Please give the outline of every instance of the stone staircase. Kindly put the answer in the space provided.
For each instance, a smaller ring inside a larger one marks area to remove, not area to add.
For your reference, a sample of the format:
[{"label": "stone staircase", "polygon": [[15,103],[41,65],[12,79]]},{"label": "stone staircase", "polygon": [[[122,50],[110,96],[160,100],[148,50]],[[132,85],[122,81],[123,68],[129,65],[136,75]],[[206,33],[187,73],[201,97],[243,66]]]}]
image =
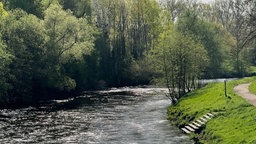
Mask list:
[{"label": "stone staircase", "polygon": [[216,113],[208,113],[202,116],[196,120],[192,122],[191,122],[187,125],[181,128],[181,130],[187,134],[193,133],[197,130],[204,125],[216,115]]}]

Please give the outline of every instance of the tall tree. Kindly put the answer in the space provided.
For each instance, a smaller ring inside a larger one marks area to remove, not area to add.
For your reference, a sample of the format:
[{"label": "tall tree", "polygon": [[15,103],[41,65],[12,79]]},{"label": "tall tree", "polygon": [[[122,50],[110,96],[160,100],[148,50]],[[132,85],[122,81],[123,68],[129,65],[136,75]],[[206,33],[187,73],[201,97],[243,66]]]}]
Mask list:
[{"label": "tall tree", "polygon": [[[6,48],[6,44],[2,41],[2,35],[0,35],[0,58],[1,62],[0,67],[0,101],[1,103],[10,101],[9,100],[8,96],[8,92],[11,88],[11,84],[8,81],[11,76],[10,77],[10,72],[9,65],[12,61],[14,57],[10,53]],[[7,13],[3,7],[3,5],[0,1],[0,23],[3,22],[3,18],[7,16],[8,13]]]},{"label": "tall tree", "polygon": [[0,58],[1,62],[0,67],[0,92],[1,90],[0,97],[0,103],[7,102],[9,102],[10,99],[8,97],[8,91],[12,89],[12,86],[9,81],[10,77],[11,77],[10,72],[9,65],[12,61],[14,57],[6,49],[6,45],[2,42],[4,41],[0,40]]},{"label": "tall tree", "polygon": [[10,64],[9,68],[11,69],[10,74],[11,76],[9,80],[13,87],[8,93],[12,99],[20,100],[20,103],[30,101],[32,96],[34,92],[33,89],[36,84],[37,79],[40,77],[41,66],[43,66],[42,62],[44,51],[45,38],[44,29],[41,22],[38,18],[33,15],[27,15],[24,11],[20,10],[15,10],[8,14],[8,16],[3,19],[0,30],[1,30],[3,40],[6,44],[7,48],[15,57]]},{"label": "tall tree", "polygon": [[245,44],[247,44],[249,48],[249,52],[251,55],[251,59],[250,59],[252,64],[255,65],[256,65],[256,54],[255,56],[256,49],[256,45],[255,47],[256,41],[256,1],[250,0],[246,0],[244,4],[248,7],[246,14],[247,18],[248,27],[250,27],[250,31],[247,36],[246,39]]},{"label": "tall tree", "polygon": [[149,50],[149,48],[155,44],[153,41],[157,39],[159,28],[159,21],[157,20],[159,16],[160,10],[159,4],[155,0],[141,1],[137,0],[123,1],[125,0],[117,1],[113,1],[105,0],[103,1],[94,1],[94,16],[96,20],[97,27],[101,30],[102,34],[100,37],[102,45],[98,44],[97,48],[99,51],[102,58],[100,64],[101,65],[104,77],[109,78],[109,82],[113,84],[120,85],[124,85],[128,82],[131,77],[131,73],[136,72],[131,69],[137,67],[140,71],[139,60],[143,59],[145,51]]},{"label": "tall tree", "polygon": [[129,45],[131,49],[131,53],[134,58],[137,59],[143,58],[143,56],[144,52],[150,49],[155,44],[154,42],[159,34],[159,29],[160,23],[159,19],[160,11],[160,7],[158,3],[154,0],[132,0],[129,5],[131,13],[131,17],[129,29],[130,36],[129,34],[130,43]]},{"label": "tall tree", "polygon": [[156,70],[160,75],[161,73],[160,80],[164,82],[169,89],[169,97],[175,104],[181,96],[193,89],[197,86],[196,82],[201,76],[202,71],[203,71],[207,64],[207,53],[203,46],[198,42],[194,39],[188,35],[185,35],[177,31],[171,23],[167,22],[164,27],[163,31],[160,35],[157,47],[151,50],[148,56],[151,61],[151,65],[152,65],[154,70]]},{"label": "tall tree", "polygon": [[167,0],[165,4],[164,3],[165,9],[167,9],[169,13],[170,11],[170,16],[173,22],[176,20],[177,20],[177,18],[181,16],[182,12],[183,14],[186,9],[186,2],[183,0]]},{"label": "tall tree", "polygon": [[94,30],[92,26],[88,24],[87,20],[83,18],[77,18],[69,11],[64,11],[60,5],[56,4],[52,4],[45,12],[44,25],[48,37],[47,43],[46,58],[46,62],[48,65],[47,71],[48,81],[47,86],[52,88],[56,88],[62,90],[69,90],[74,89],[76,85],[75,80],[65,75],[65,70],[63,66],[65,64],[69,61],[73,59],[80,60],[84,55],[88,55],[93,50],[94,44]]},{"label": "tall tree", "polygon": [[241,54],[246,47],[248,36],[251,32],[251,27],[247,25],[249,24],[247,22],[246,13],[248,10],[251,11],[248,6],[244,3],[246,1],[242,0],[227,0],[223,1],[217,1],[213,6],[214,13],[216,16],[217,21],[220,23],[232,34],[236,41],[236,45],[233,47],[232,52],[231,51],[234,61],[234,68],[238,76],[239,75],[243,75],[246,70],[245,67],[243,58]]},{"label": "tall tree", "polygon": [[[207,51],[209,58],[209,64],[205,72],[205,76],[208,78],[214,78],[224,76],[227,71],[226,72],[226,67],[225,63],[229,58],[230,46],[231,48],[233,43],[232,39],[232,35],[231,37],[219,24],[215,23],[210,23],[199,17],[198,16],[196,11],[187,11],[178,21],[177,26],[179,31],[180,31],[184,34],[189,35],[196,38],[202,43],[204,47]],[[228,43],[224,41],[224,39],[229,42]]]}]

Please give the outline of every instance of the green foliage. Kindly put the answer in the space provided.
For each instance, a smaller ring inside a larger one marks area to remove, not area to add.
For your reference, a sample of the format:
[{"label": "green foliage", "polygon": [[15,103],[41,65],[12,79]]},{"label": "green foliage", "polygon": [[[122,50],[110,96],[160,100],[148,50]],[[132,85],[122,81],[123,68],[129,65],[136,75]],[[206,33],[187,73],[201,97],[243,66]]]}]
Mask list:
[{"label": "green foliage", "polygon": [[227,92],[231,99],[224,96],[224,83],[218,83],[210,84],[200,90],[196,90],[182,98],[178,104],[174,106],[170,106],[168,110],[168,116],[172,123],[176,125],[181,126],[188,123],[209,112],[220,112],[216,117],[208,122],[206,126],[201,133],[197,135],[192,136],[198,138],[200,142],[205,143],[221,143],[225,144],[236,143],[253,143],[256,139],[254,133],[256,126],[255,120],[253,116],[256,110],[253,106],[249,104],[241,97],[234,93],[233,88],[237,85],[243,83],[249,82],[255,80],[255,76],[254,78],[247,78],[245,79],[232,81],[227,83]]},{"label": "green foliage", "polygon": [[[243,26],[240,30],[244,28],[253,30],[254,3],[232,2],[234,0],[228,0],[230,7],[225,7],[225,3],[217,3],[213,5],[199,3],[195,1],[179,0],[168,0],[161,3],[155,0],[35,0],[1,0],[0,5],[0,17],[1,47],[0,58],[4,59],[0,69],[5,77],[0,78],[2,91],[15,101],[35,99],[36,100],[44,94],[60,91],[70,92],[75,89],[81,91],[88,88],[92,89],[116,86],[148,84],[152,79],[166,83],[172,93],[174,93],[174,87],[179,89],[179,96],[197,87],[195,81],[202,76],[207,78],[233,76],[234,71],[239,69],[243,75],[249,63],[247,61],[253,61],[253,52],[254,46],[253,41],[248,50],[242,48],[241,43],[247,31],[234,31],[234,27],[238,24],[248,24],[248,28]],[[233,13],[222,13],[226,8],[238,14],[236,22],[229,20],[229,16],[236,18]],[[248,14],[241,14],[238,8],[243,9],[248,6]],[[253,40],[254,33],[251,34],[245,44],[249,44],[249,40]],[[244,16],[248,16],[248,21],[244,21]],[[231,32],[229,28],[233,28]]]},{"label": "green foliage", "polygon": [[64,9],[71,9],[69,10],[73,11],[74,15],[79,18],[82,17],[88,17],[90,20],[92,12],[91,5],[91,0],[77,0],[73,1],[69,0],[59,0],[60,4],[62,4]]},{"label": "green foliage", "polygon": [[158,3],[156,1],[152,0],[142,0],[138,1],[134,0],[131,0],[128,6],[129,10],[131,14],[131,19],[130,17],[131,24],[129,28],[129,33],[133,34],[128,37],[132,40],[128,40],[130,46],[132,51],[131,50],[131,54],[135,59],[135,60],[139,59],[144,56],[143,55],[145,51],[150,50],[148,49],[154,47],[154,43],[155,43],[160,32],[161,26],[160,21],[158,21],[160,16],[161,10]]},{"label": "green foliage", "polygon": [[7,12],[3,7],[3,5],[1,1],[0,3],[0,18],[7,15],[8,13]]},{"label": "green foliage", "polygon": [[[96,24],[99,29],[101,33],[98,37],[96,44],[96,49],[100,56],[100,62],[99,62],[101,71],[100,78],[107,82],[109,86],[115,86],[136,84],[138,82],[133,82],[137,76],[136,71],[138,72],[142,70],[144,71],[147,69],[140,68],[138,66],[139,61],[143,61],[144,55],[148,50],[154,46],[158,35],[159,35],[159,26],[160,21],[157,20],[161,11],[159,5],[156,1],[152,0],[142,0],[144,1],[131,0],[127,1],[123,0],[115,0],[113,1],[103,0],[101,1],[95,1],[93,7],[93,15],[96,19]],[[140,78],[147,82],[149,78]]]},{"label": "green foliage", "polygon": [[74,57],[78,59],[79,59],[85,54],[89,54],[92,49],[94,45],[93,43],[94,41],[94,36],[93,38],[94,31],[92,27],[87,23],[87,20],[82,18],[78,19],[72,15],[73,14],[69,11],[64,11],[60,6],[56,4],[57,5],[52,5],[46,10],[45,14],[44,25],[47,30],[47,34],[49,37],[48,42],[49,46],[48,51],[53,57],[56,62],[58,62],[65,63],[70,57]]},{"label": "green foliage", "polygon": [[250,66],[250,70],[249,68],[250,73],[254,74],[255,72],[256,74],[256,66]]},{"label": "green foliage", "polygon": [[10,9],[15,9],[19,8],[27,12],[28,13],[33,14],[40,18],[44,17],[43,16],[43,6],[41,2],[41,0],[5,0],[5,2],[9,8]]},{"label": "green foliage", "polygon": [[[6,89],[8,95],[12,100],[26,103],[39,99],[42,91],[54,90],[55,91],[70,91],[76,88],[76,82],[74,79],[67,75],[64,65],[72,59],[79,61],[83,59],[83,57],[92,51],[94,44],[94,32],[93,27],[88,24],[86,19],[82,18],[78,19],[69,12],[71,11],[65,11],[58,5],[52,4],[46,11],[44,20],[41,20],[35,16],[27,13],[22,10],[14,10],[10,12],[8,16],[2,18],[0,28],[2,35],[3,42],[6,43],[6,47],[1,45],[1,58],[4,62],[0,69],[4,69],[3,74],[9,73],[5,77],[1,79],[2,89]],[[5,48],[15,57],[10,61]],[[8,80],[10,86],[5,86],[7,80]],[[9,68],[12,71],[8,71]]]},{"label": "green foliage", "polygon": [[187,11],[179,20],[177,26],[179,31],[180,31],[185,34],[192,36],[199,40],[207,51],[209,58],[209,65],[208,65],[204,75],[208,78],[213,78],[225,76],[226,72],[230,71],[228,70],[230,69],[226,69],[230,62],[230,54],[231,48],[235,45],[235,41],[234,41],[232,36],[218,24],[214,23],[210,23],[204,20],[200,19],[196,13],[196,12],[191,11]]},{"label": "green foliage", "polygon": [[149,62],[150,61],[145,58],[145,59],[135,61],[134,59],[130,60],[132,61],[129,67],[124,75],[129,76],[127,80],[130,83],[135,85],[142,84],[147,84],[151,82],[152,78],[153,77],[155,73],[150,66]]},{"label": "green foliage", "polygon": [[231,54],[233,61],[233,67],[236,75],[239,76],[245,76],[247,71],[248,63],[248,58],[245,53],[249,52],[245,49],[252,49],[252,45],[251,42],[254,41],[255,37],[255,26],[254,21],[256,21],[250,18],[254,17],[255,5],[255,1],[243,0],[244,1],[232,0],[224,0],[222,1],[218,1],[212,5],[213,7],[213,14],[216,15],[215,20],[216,21],[222,24],[222,25],[227,31],[231,33],[235,40],[235,44],[232,48]]},{"label": "green foliage", "polygon": [[74,59],[71,60],[67,63],[64,66],[66,74],[71,77],[76,81],[76,90],[79,91],[83,91],[88,89],[91,90],[100,89],[104,88],[104,85],[101,86],[99,83],[100,79],[99,78],[100,69],[99,68],[99,59],[98,55],[94,50],[91,55],[87,55],[83,57],[83,59],[78,61]]},{"label": "green foliage", "polygon": [[0,62],[1,60],[0,69],[0,92],[1,90],[0,97],[0,102],[7,101],[9,100],[7,93],[11,88],[11,86],[9,82],[8,84],[8,79],[10,76],[9,71],[10,73],[10,69],[8,67],[11,62],[13,58],[13,57],[6,49],[6,45],[2,42],[4,41],[0,40]]},{"label": "green foliage", "polygon": [[24,12],[20,10],[16,10],[11,12],[8,16],[4,18],[1,24],[1,33],[3,34],[2,39],[6,44],[7,48],[14,56],[13,60],[9,67],[11,69],[10,73],[12,76],[8,78],[13,87],[9,95],[16,97],[22,101],[31,99],[33,91],[32,91],[34,84],[34,80],[41,75],[40,73],[43,65],[42,63],[43,57],[45,50],[44,51],[45,37],[46,37],[42,23],[38,18],[33,15],[29,15]]},{"label": "green foliage", "polygon": [[[155,48],[151,50],[149,54],[149,58],[152,62],[151,61],[151,65],[155,70],[161,74],[160,79],[164,79],[166,86],[169,88],[172,99],[178,99],[185,93],[196,87],[195,81],[199,79],[203,70],[206,66],[208,61],[207,54],[203,46],[198,42],[191,37],[178,32],[175,28],[171,23],[167,23],[159,37],[158,44]],[[174,97],[176,93],[176,87],[178,90],[178,96]]]},{"label": "green foliage", "polygon": [[69,77],[67,77],[65,73],[65,68],[62,66],[71,60],[71,59],[82,60],[83,56],[89,54],[93,48],[94,44],[94,32],[93,27],[88,24],[86,19],[82,18],[77,18],[69,11],[64,11],[60,5],[56,4],[52,4],[45,12],[44,25],[48,37],[47,42],[47,47],[46,54],[48,65],[47,72],[49,77],[49,81],[50,87],[54,87],[62,90],[67,89],[65,90],[70,90],[75,88],[75,81]]}]

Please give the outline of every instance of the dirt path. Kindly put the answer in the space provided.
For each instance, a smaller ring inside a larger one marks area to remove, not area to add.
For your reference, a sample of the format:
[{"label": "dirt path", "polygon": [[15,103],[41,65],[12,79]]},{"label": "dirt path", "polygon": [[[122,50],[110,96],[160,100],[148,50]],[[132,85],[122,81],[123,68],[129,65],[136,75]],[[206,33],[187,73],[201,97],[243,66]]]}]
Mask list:
[{"label": "dirt path", "polygon": [[256,106],[256,95],[253,94],[249,92],[249,85],[252,83],[248,83],[244,84],[241,84],[235,87],[234,90],[236,93],[245,99],[250,103],[255,106]]}]

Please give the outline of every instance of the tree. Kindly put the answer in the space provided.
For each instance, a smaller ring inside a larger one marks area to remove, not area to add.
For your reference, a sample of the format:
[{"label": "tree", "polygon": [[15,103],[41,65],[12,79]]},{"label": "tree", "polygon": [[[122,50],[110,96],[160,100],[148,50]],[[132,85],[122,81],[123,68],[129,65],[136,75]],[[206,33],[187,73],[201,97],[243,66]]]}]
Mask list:
[{"label": "tree", "polygon": [[159,4],[154,0],[132,0],[129,4],[129,8],[131,17],[129,27],[129,42],[128,40],[131,54],[135,59],[135,60],[142,59],[145,52],[146,51],[153,47],[157,38],[159,34],[160,21],[158,21],[161,10]]},{"label": "tree", "polygon": [[62,4],[64,9],[71,9],[69,10],[73,11],[74,15],[79,18],[84,17],[88,17],[88,21],[89,19],[90,21],[92,12],[91,5],[91,0],[77,0],[73,1],[69,0],[59,0],[60,4]]},{"label": "tree", "polygon": [[98,37],[96,48],[98,51],[101,58],[100,60],[101,74],[101,78],[106,81],[109,86],[113,86],[122,85],[123,80],[123,74],[124,70],[129,64],[125,59],[128,55],[127,39],[129,19],[128,18],[129,11],[128,11],[126,2],[122,0],[121,1],[117,0],[113,1],[105,0],[99,1],[94,1],[93,6],[93,12],[96,19],[96,25],[99,29],[101,33]]},{"label": "tree", "polygon": [[[11,62],[7,61],[8,56],[2,58],[6,60],[6,64],[10,70],[10,76],[7,81],[11,83],[12,89],[8,89],[8,97],[15,102],[19,101],[19,103],[28,103],[33,101],[37,101],[44,98],[47,91],[52,93],[62,91],[68,92],[76,87],[76,81],[70,77],[73,74],[67,72],[68,69],[66,64],[75,61],[83,60],[84,55],[89,55],[93,48],[94,36],[94,32],[93,27],[88,24],[86,19],[82,18],[79,19],[72,15],[70,11],[65,11],[58,5],[52,3],[46,11],[44,21],[31,14],[28,14],[21,9],[10,12],[8,16],[4,17],[1,22],[0,29],[3,41],[6,45],[6,49],[14,56]],[[7,55],[1,50],[1,56]],[[5,49],[4,45],[1,45],[2,49]]]},{"label": "tree", "polygon": [[13,100],[23,102],[27,102],[31,101],[32,97],[35,92],[33,88],[37,86],[37,81],[41,75],[42,65],[43,67],[42,61],[44,53],[44,48],[46,37],[44,29],[41,21],[35,16],[30,14],[30,15],[21,10],[15,10],[10,12],[8,16],[3,19],[0,29],[2,34],[2,38],[6,45],[6,49],[11,52],[14,57],[12,61],[8,67],[10,70],[9,75],[11,75],[8,80],[12,86],[12,89],[8,91],[9,97]]},{"label": "tree", "polygon": [[[132,68],[135,68],[140,71],[144,69],[139,65],[142,64],[138,61],[143,61],[145,52],[155,45],[155,42],[159,33],[159,23],[158,19],[160,11],[161,10],[158,3],[153,0],[145,0],[141,1],[137,0],[131,0],[127,1],[123,0],[117,0],[113,1],[105,0],[100,1],[94,1],[93,6],[93,13],[96,20],[96,25],[101,30],[101,34],[96,45],[96,48],[99,52],[101,58],[100,61],[100,65],[102,73],[102,78],[107,81],[107,84],[117,86],[131,84],[132,75],[137,71]],[[138,72],[137,74],[142,72]]]},{"label": "tree", "polygon": [[[10,72],[9,65],[12,61],[14,57],[14,56],[10,54],[10,52],[6,49],[6,45],[2,40],[2,35],[0,35],[0,62],[1,60],[0,69],[0,92],[1,90],[0,97],[0,101],[1,103],[10,101],[9,100],[8,95],[8,91],[11,90],[12,86],[9,82],[8,83],[10,76],[11,78]],[[8,14],[3,7],[3,5],[0,1],[0,24],[2,21]]]},{"label": "tree", "polygon": [[169,13],[170,11],[170,16],[173,22],[176,20],[177,20],[177,18],[181,16],[182,12],[183,14],[186,9],[186,2],[183,0],[167,0],[165,6],[168,11]]},{"label": "tree", "polygon": [[43,9],[44,11],[43,6],[41,0],[4,0],[4,2],[9,8],[10,9],[15,9],[19,8],[27,12],[28,13],[33,14],[40,18],[43,18]]},{"label": "tree", "polygon": [[11,84],[8,81],[9,77],[10,79],[10,73],[9,75],[10,70],[9,67],[8,67],[11,62],[13,58],[13,54],[12,56],[6,49],[6,45],[2,42],[4,41],[0,40],[0,58],[1,62],[0,67],[0,92],[1,90],[0,97],[0,102],[7,102],[9,101],[8,96],[8,92],[11,88]]},{"label": "tree", "polygon": [[232,49],[231,53],[234,60],[234,68],[238,76],[243,76],[246,71],[246,69],[244,61],[244,57],[242,57],[242,53],[244,49],[245,50],[247,43],[250,38],[251,32],[252,34],[251,28],[248,24],[246,16],[247,11],[252,11],[248,5],[246,5],[244,0],[226,0],[224,1],[217,1],[213,6],[213,12],[216,16],[217,22],[221,23],[233,36],[235,38],[236,42],[235,46]]},{"label": "tree", "polygon": [[209,64],[206,69],[205,72],[205,77],[209,78],[213,78],[225,76],[225,75],[228,70],[226,69],[227,67],[226,62],[230,59],[229,54],[231,50],[231,48],[234,44],[233,37],[224,29],[217,23],[211,23],[204,20],[199,17],[198,18],[197,12],[193,11],[187,11],[178,21],[177,26],[179,31],[186,35],[189,35],[199,40],[207,51],[209,58]]},{"label": "tree", "polygon": [[247,8],[246,13],[246,21],[248,25],[249,30],[247,37],[246,35],[245,44],[248,47],[247,50],[249,54],[249,59],[251,63],[251,64],[256,65],[256,57],[255,55],[256,49],[255,45],[256,41],[256,2],[252,0],[246,0],[244,3],[244,4]]},{"label": "tree", "polygon": [[152,66],[160,75],[160,81],[164,81],[169,90],[169,97],[173,103],[177,103],[178,99],[187,92],[191,91],[193,89],[197,87],[196,82],[200,77],[202,72],[207,64],[207,53],[203,46],[198,42],[191,37],[178,32],[173,25],[168,22],[165,26],[162,33],[160,34],[157,47],[151,50],[148,56],[151,61]]},{"label": "tree", "polygon": [[2,2],[0,2],[0,18],[1,18],[7,15],[8,14],[6,10],[4,8]]},{"label": "tree", "polygon": [[247,0],[244,4],[248,7],[250,7],[247,10],[247,19],[248,17],[247,21],[249,28],[250,26],[250,31],[248,35],[247,36],[246,40],[249,42],[254,39],[256,38],[256,2],[254,1]]},{"label": "tree", "polygon": [[86,19],[82,18],[77,18],[69,11],[64,11],[60,5],[56,4],[52,4],[45,12],[44,24],[44,28],[48,31],[45,32],[48,37],[46,49],[46,56],[47,70],[47,77],[46,82],[47,80],[46,86],[50,88],[55,88],[61,90],[65,90],[69,91],[75,88],[76,86],[75,80],[66,75],[63,65],[73,59],[77,60],[82,59],[84,55],[88,55],[93,50],[94,44],[94,30],[92,26],[88,24]]}]

